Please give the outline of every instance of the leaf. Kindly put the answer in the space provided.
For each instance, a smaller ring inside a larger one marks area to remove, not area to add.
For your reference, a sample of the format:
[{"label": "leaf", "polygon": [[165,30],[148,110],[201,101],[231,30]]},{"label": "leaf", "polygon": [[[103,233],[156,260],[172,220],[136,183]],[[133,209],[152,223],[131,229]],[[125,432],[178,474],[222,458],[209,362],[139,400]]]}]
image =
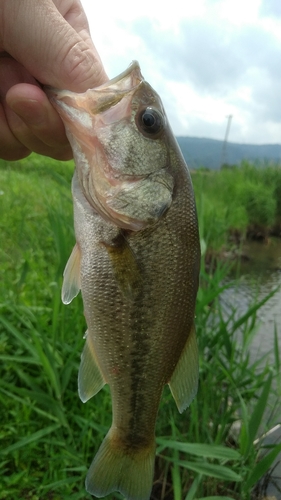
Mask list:
[{"label": "leaf", "polygon": [[41,489],[44,490],[53,490],[57,489],[62,486],[76,482],[77,482],[77,476],[73,475],[73,476],[47,484],[48,485],[41,486]]},{"label": "leaf", "polygon": [[234,498],[223,496],[210,496],[208,497],[202,497],[195,500],[234,500]]},{"label": "leaf", "polygon": [[196,443],[183,443],[176,441],[161,439],[163,438],[159,438],[155,440],[161,447],[165,447],[180,451],[201,457],[222,459],[223,460],[238,460],[242,457],[239,452],[233,449],[223,446],[219,446],[206,444]]},{"label": "leaf", "polygon": [[16,363],[26,363],[29,365],[35,364],[36,365],[40,365],[40,362],[37,360],[31,357],[26,356],[22,356],[4,355],[0,355],[0,360],[5,362],[10,361]]},{"label": "leaf", "polygon": [[259,462],[257,464],[247,480],[244,487],[245,489],[246,490],[250,488],[259,481],[260,478],[269,470],[275,459],[281,451],[281,443],[274,447],[270,453],[266,454],[264,458]]},{"label": "leaf", "polygon": [[25,346],[25,347],[31,354],[36,361],[38,360],[38,357],[36,349],[31,343],[30,341],[26,339],[24,335],[21,334],[17,328],[16,328],[8,321],[2,316],[0,316],[0,320],[4,326],[21,344]]},{"label": "leaf", "polygon": [[[227,481],[233,481],[238,482],[242,481],[242,477],[234,472],[229,468],[221,465],[211,464],[204,462],[177,461],[178,465],[198,473],[201,474],[213,477]],[[174,460],[170,458],[164,457],[168,460]]]},{"label": "leaf", "polygon": [[261,424],[264,413],[266,408],[271,386],[272,380],[272,374],[270,373],[268,378],[265,383],[261,394],[258,399],[257,403],[253,411],[250,420],[248,417],[248,413],[244,402],[242,398],[239,393],[241,405],[243,419],[243,423],[240,435],[240,450],[242,454],[246,459],[250,451],[254,446],[254,442],[259,428]]},{"label": "leaf", "polygon": [[180,468],[176,459],[171,468],[172,481],[173,487],[174,500],[181,500],[182,498],[182,484],[181,479]]},{"label": "leaf", "polygon": [[280,353],[278,336],[278,332],[276,322],[274,322],[274,349],[275,361],[275,365],[277,373],[280,373]]},{"label": "leaf", "polygon": [[242,420],[243,423],[241,428],[239,440],[240,447],[240,451],[243,456],[246,456],[248,450],[250,446],[249,435],[249,424],[248,411],[244,401],[239,391],[238,394],[240,401]]},{"label": "leaf", "polygon": [[38,441],[43,437],[49,434],[50,434],[56,430],[61,427],[60,424],[56,424],[40,430],[31,435],[24,438],[10,446],[2,450],[0,450],[0,455],[4,455],[14,451],[27,445],[33,442]]},{"label": "leaf", "polygon": [[272,374],[270,373],[268,378],[264,385],[262,392],[254,409],[251,417],[249,423],[249,436],[250,446],[254,442],[264,414],[267,404],[271,386],[272,380]]},{"label": "leaf", "polygon": [[49,346],[47,342],[45,342],[45,353],[42,345],[41,341],[37,331],[31,329],[30,332],[32,336],[33,341],[36,347],[37,353],[40,360],[43,368],[47,377],[50,382],[55,393],[57,398],[60,399],[61,395],[61,389],[60,382],[57,369],[56,368],[56,361],[50,350]]},{"label": "leaf", "polygon": [[195,478],[185,498],[185,500],[194,500],[195,495],[199,485],[202,479],[202,475],[198,474]]},{"label": "leaf", "polygon": [[247,309],[247,312],[238,319],[234,324],[232,328],[233,331],[236,331],[242,325],[258,311],[270,298],[274,296],[276,292],[279,288],[277,287],[264,298],[259,302],[255,303],[254,305]]},{"label": "leaf", "polygon": [[[57,422],[58,418],[54,415],[51,413],[46,412],[43,410],[34,405],[33,400],[31,403],[28,398],[22,398],[18,396],[12,392],[6,390],[0,387],[0,392],[20,403],[25,407],[27,407],[32,408],[35,412],[44,417],[50,418],[49,419]],[[9,384],[5,384],[6,388],[7,387],[11,387],[11,391],[15,390],[20,394],[28,395],[28,392],[32,392],[24,389],[17,388],[17,390],[10,385]],[[2,383],[3,385],[3,380]]]}]

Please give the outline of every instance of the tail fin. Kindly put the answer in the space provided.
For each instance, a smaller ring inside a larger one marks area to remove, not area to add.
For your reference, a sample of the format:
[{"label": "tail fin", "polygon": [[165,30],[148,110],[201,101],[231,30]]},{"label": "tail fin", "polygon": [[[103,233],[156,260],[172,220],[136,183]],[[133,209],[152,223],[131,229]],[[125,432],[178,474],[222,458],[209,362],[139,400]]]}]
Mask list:
[{"label": "tail fin", "polygon": [[89,469],[85,483],[87,492],[99,498],[103,497],[115,491],[118,491],[125,496],[126,500],[149,500],[151,492],[154,472],[155,444],[154,440],[150,447],[140,450],[125,450],[119,445],[113,435],[113,431],[110,430],[103,442]]}]

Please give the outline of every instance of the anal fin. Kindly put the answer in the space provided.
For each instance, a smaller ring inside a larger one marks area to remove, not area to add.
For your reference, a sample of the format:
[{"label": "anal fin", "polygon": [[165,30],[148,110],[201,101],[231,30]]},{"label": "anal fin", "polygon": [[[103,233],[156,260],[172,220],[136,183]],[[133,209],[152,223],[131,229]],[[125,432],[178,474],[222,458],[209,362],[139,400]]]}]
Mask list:
[{"label": "anal fin", "polygon": [[180,413],[182,413],[189,405],[197,393],[198,383],[199,360],[197,343],[195,331],[195,326],[193,325],[182,353],[169,382],[169,386]]},{"label": "anal fin", "polygon": [[86,341],[81,357],[81,361],[79,369],[78,378],[78,391],[80,399],[84,403],[100,391],[106,382],[102,374],[98,365],[94,348],[90,335],[86,333]]},{"label": "anal fin", "polygon": [[80,290],[81,286],[80,280],[81,258],[81,253],[78,244],[76,243],[73,249],[65,268],[63,277],[64,275],[62,290],[62,302],[65,304],[69,304],[78,294]]}]

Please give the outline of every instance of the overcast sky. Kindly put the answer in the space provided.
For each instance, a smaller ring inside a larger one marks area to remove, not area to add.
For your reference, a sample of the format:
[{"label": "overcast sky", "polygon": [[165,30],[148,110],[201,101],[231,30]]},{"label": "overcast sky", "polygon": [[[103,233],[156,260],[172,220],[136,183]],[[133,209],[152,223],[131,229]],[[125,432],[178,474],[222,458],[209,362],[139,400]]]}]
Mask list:
[{"label": "overcast sky", "polygon": [[228,140],[235,142],[259,144],[264,143],[281,143],[281,0],[168,0],[143,0],[136,2],[129,0],[81,0],[89,19],[92,36],[110,78],[114,77],[125,69],[133,59],[138,59],[144,77],[160,95],[175,134],[218,139],[224,139],[228,116],[233,115]]}]

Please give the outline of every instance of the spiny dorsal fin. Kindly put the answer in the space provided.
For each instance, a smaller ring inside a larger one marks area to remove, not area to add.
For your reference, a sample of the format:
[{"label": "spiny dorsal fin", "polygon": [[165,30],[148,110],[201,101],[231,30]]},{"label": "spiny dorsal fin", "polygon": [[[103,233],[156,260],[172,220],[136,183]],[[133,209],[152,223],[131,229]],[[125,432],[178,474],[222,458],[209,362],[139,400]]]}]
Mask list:
[{"label": "spiny dorsal fin", "polygon": [[179,412],[182,413],[189,405],[197,393],[198,383],[198,369],[199,363],[198,354],[198,350],[195,332],[195,326],[193,325],[186,343],[169,383],[169,387],[177,405]]},{"label": "spiny dorsal fin", "polygon": [[64,275],[62,290],[62,302],[65,304],[69,304],[78,294],[81,288],[80,279],[81,257],[81,253],[77,243],[76,243],[73,249],[65,268],[63,277]]}]

